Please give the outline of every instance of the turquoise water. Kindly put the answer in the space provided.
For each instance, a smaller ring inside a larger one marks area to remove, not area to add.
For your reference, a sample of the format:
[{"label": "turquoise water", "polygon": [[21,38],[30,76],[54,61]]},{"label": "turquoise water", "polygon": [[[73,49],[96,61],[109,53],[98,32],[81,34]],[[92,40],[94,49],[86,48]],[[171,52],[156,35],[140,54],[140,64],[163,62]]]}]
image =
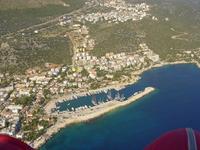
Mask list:
[{"label": "turquoise water", "polygon": [[191,127],[200,131],[200,116],[199,118],[200,110],[200,70],[194,65],[186,65],[179,65],[167,66],[150,70],[144,73],[141,80],[135,85],[126,88],[124,93],[131,94],[136,89],[141,89],[146,86],[153,86],[157,88],[156,92],[153,93],[126,107],[121,108],[107,114],[99,118],[89,122],[73,125],[62,130],[51,138],[40,150],[122,150],[126,149],[137,150],[142,150],[147,145],[153,141],[153,140],[167,131],[179,128]]}]

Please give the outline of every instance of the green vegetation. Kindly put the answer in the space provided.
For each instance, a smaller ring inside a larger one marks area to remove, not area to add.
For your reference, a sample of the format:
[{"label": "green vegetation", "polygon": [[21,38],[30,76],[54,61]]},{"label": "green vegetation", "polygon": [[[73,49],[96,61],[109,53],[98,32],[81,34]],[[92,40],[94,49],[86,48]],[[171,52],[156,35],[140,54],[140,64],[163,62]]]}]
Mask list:
[{"label": "green vegetation", "polygon": [[[164,1],[158,1],[152,0],[148,2],[151,5],[157,4],[156,6],[151,8],[151,12],[152,16],[146,18],[140,21],[136,22],[129,21],[124,23],[114,24],[108,24],[104,22],[99,22],[96,24],[88,24],[90,27],[90,32],[92,36],[96,41],[96,45],[94,49],[93,54],[98,56],[103,55],[108,52],[123,52],[121,51],[131,52],[137,50],[138,46],[141,42],[145,42],[155,53],[159,54],[161,58],[166,59],[170,56],[174,57],[174,61],[176,59],[175,55],[181,51],[188,50],[200,47],[200,21],[198,18],[200,17],[199,13],[194,13],[199,11],[197,7],[195,10],[195,7],[190,5],[187,1],[172,1],[168,2]],[[158,19],[158,21],[155,21],[150,18],[155,15]],[[165,18],[169,18],[169,21],[166,21]]]},{"label": "green vegetation", "polygon": [[108,74],[109,73],[103,70],[101,70],[97,68],[96,73],[97,71],[97,76],[100,77],[105,77],[107,73]]},{"label": "green vegetation", "polygon": [[[129,21],[122,23],[115,24],[103,22],[99,22],[95,24],[86,23],[90,31],[91,38],[95,39],[96,46],[92,52],[94,55],[101,56],[108,52],[132,52],[138,50],[140,43],[145,42],[155,53],[159,54],[162,59],[167,59],[171,61],[176,61],[176,54],[184,50],[188,50],[200,47],[200,14],[198,13],[198,7],[190,4],[185,0],[165,0],[161,1],[151,0],[148,3],[152,6],[150,14],[152,15],[140,21]],[[3,63],[0,67],[1,71],[23,72],[26,69],[31,67],[40,66],[47,62],[59,64],[71,64],[73,54],[70,40],[64,36],[69,30],[68,26],[64,27],[56,25],[52,22],[33,29],[23,31],[24,35],[20,32],[15,31],[40,23],[48,21],[58,16],[83,7],[85,0],[61,0],[56,3],[50,0],[51,1],[44,0],[41,6],[37,4],[31,8],[26,5],[17,9],[0,9],[0,35],[4,35],[13,32],[17,33],[8,35],[7,38],[3,37],[0,40],[0,44],[8,42],[9,46],[7,50],[0,49],[0,53],[3,60],[0,59],[0,64]],[[109,11],[101,7],[94,7],[94,8],[86,10],[86,12],[99,11],[99,9],[104,9],[101,11]],[[59,4],[62,1],[70,5],[69,8]],[[153,21],[151,16],[156,16],[159,21]],[[38,34],[33,33],[35,29],[39,30]],[[165,18],[169,18],[169,21],[166,21]],[[7,56],[10,58],[4,57],[3,59],[3,55]],[[21,3],[26,0],[20,0]],[[11,5],[15,5],[15,1]],[[17,5],[12,7],[17,7]]]},{"label": "green vegetation", "polygon": [[24,95],[20,97],[15,99],[16,100],[14,100],[16,105],[30,106],[35,99],[35,95],[27,96]]},{"label": "green vegetation", "polygon": [[[194,49],[195,48],[200,47],[200,39],[199,37],[197,38],[196,34],[200,34],[199,30],[200,26],[197,25],[200,24],[200,20],[196,20],[199,16],[199,14],[195,14],[193,9],[190,5],[186,5],[184,2],[170,1],[169,6],[165,6],[164,3],[159,5],[153,9],[151,13],[160,19],[159,20],[158,22],[149,20],[150,19],[143,20],[140,24],[141,27],[143,27],[146,34],[146,36],[145,40],[148,45],[152,49],[157,53],[163,58],[166,58],[167,54],[175,56],[178,52],[184,50]],[[183,34],[180,39],[179,38],[175,39],[171,38],[174,36],[180,35]],[[169,21],[165,21],[165,17],[169,18]],[[175,57],[173,58],[176,59]]]},{"label": "green vegetation", "polygon": [[45,98],[45,99],[49,99],[51,94],[50,90],[49,89],[45,89],[43,90],[43,94]]},{"label": "green vegetation", "polygon": [[[71,49],[71,44],[68,38],[64,37],[65,32],[66,33],[67,29],[68,28],[64,29],[62,27],[56,26],[57,27],[52,27],[51,30],[45,30],[38,34],[28,34],[23,36],[18,34],[12,38],[8,39],[7,42],[10,46],[6,49],[1,49],[2,55],[2,59],[5,55],[7,63],[5,63],[5,65],[10,67],[6,67],[0,66],[0,68],[7,69],[7,71],[18,72],[24,72],[24,70],[29,68],[32,67],[39,66],[43,66],[45,62],[49,62],[59,64],[71,64],[72,60],[71,61],[73,53]],[[13,54],[16,58],[16,61],[13,65],[18,67],[11,67],[12,64],[10,63],[9,58],[11,58],[12,60]],[[6,53],[12,50],[15,51],[7,57]],[[6,61],[1,61],[4,62]]]},{"label": "green vegetation", "polygon": [[100,88],[101,84],[100,82],[93,82],[90,87],[93,91],[94,90]]},{"label": "green vegetation", "polygon": [[[22,9],[9,9],[1,10],[0,8],[0,21],[1,19],[0,26],[0,35],[6,34],[12,32],[14,32],[21,29],[37,24],[47,21],[50,19],[52,19],[57,16],[67,13],[80,8],[84,5],[85,0],[65,0],[66,3],[69,4],[69,7],[66,7],[62,5],[51,5],[53,4],[49,2],[45,4],[49,4],[47,5],[41,5],[41,3],[39,4],[43,7],[36,8],[32,8],[26,7]],[[10,4],[8,1],[4,2],[0,2],[5,4],[13,5],[17,4],[18,6],[18,1],[15,1],[15,0]],[[25,5],[25,3],[28,3],[24,0],[23,0]]]},{"label": "green vegetation", "polygon": [[1,0],[0,3],[0,9],[2,10],[11,9],[15,9],[30,8],[40,7],[51,4],[57,5],[61,5],[62,4],[62,0],[56,0],[58,1],[52,0],[16,0],[18,1],[14,0]]},{"label": "green vegetation", "polygon": [[3,87],[9,86],[9,85],[11,81],[10,79],[5,79],[5,78],[1,80],[0,83],[0,88],[5,88]]},{"label": "green vegetation", "polygon": [[130,72],[131,74],[131,68],[124,68],[124,69],[120,71],[116,71],[113,75],[113,79],[111,80],[116,81],[118,81],[121,77],[126,76],[130,77],[131,76]]},{"label": "green vegetation", "polygon": [[113,80],[116,81],[117,81],[122,77],[123,73],[124,72],[118,71],[114,73]]},{"label": "green vegetation", "polygon": [[85,69],[84,68],[81,72],[82,76],[87,76],[85,77],[89,76],[89,74],[87,70]]},{"label": "green vegetation", "polygon": [[90,25],[91,28],[90,32],[92,36],[95,40],[96,41],[96,45],[94,49],[93,54],[98,55],[96,56],[101,56],[108,52],[120,52],[124,51],[128,52],[136,50],[138,45],[140,41],[141,40],[136,37],[138,31],[136,31],[135,32],[134,27],[132,22],[126,22],[128,23],[112,24],[108,25],[105,23],[99,23],[94,25]]},{"label": "green vegetation", "polygon": [[[35,140],[37,138],[42,135],[45,131],[45,129],[47,129],[50,125],[50,123],[48,121],[39,119],[40,118],[35,118],[33,119],[29,122],[23,126],[23,131],[28,131],[30,132],[25,132],[25,139],[29,141]],[[43,127],[40,129],[38,129],[39,126]]]},{"label": "green vegetation", "polygon": [[[41,25],[37,27],[25,29],[44,22],[47,22],[59,16],[73,11],[81,8],[86,0],[61,0],[57,1],[49,0],[45,0],[40,3],[40,0],[36,2],[37,1],[28,0],[28,2],[24,0],[19,0],[20,8],[18,8],[18,1],[8,0],[12,2],[10,7],[15,9],[1,9],[0,5],[0,35],[2,35],[0,42],[0,49],[1,53],[0,60],[0,70],[6,72],[23,73],[26,69],[37,66],[43,66],[43,64],[47,62],[59,64],[71,64],[73,52],[72,53],[70,40],[66,37],[64,37],[69,27],[61,27],[57,25],[58,20]],[[1,47],[1,43],[7,43],[8,45],[6,49]],[[0,3],[4,3],[5,6],[10,2],[2,0]],[[32,6],[28,3],[37,3],[38,7]],[[36,30],[42,30],[37,34],[33,33]],[[68,5],[66,6],[62,5],[64,1]],[[18,32],[22,29],[26,30]],[[13,34],[7,34],[9,33],[15,33]],[[23,8],[20,7],[23,6]]]}]

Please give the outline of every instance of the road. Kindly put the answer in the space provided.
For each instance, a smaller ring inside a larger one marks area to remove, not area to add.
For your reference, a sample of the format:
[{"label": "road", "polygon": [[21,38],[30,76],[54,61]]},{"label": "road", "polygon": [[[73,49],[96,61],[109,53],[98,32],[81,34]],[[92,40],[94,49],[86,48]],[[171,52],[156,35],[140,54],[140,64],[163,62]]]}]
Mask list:
[{"label": "road", "polygon": [[45,22],[38,24],[25,28],[18,30],[18,31],[7,34],[0,36],[0,38],[3,38],[11,36],[17,33],[21,33],[27,30],[35,30],[40,27],[44,26],[48,26],[48,24],[52,24],[56,23],[54,24],[58,23],[59,19],[63,17],[64,16],[68,15],[69,16],[73,15],[77,13],[82,13],[80,12],[85,11],[91,8],[96,6],[97,5],[97,1],[95,0],[95,2],[94,0],[95,4],[91,6],[89,6],[85,5],[81,8],[65,14],[59,16],[46,22]]}]

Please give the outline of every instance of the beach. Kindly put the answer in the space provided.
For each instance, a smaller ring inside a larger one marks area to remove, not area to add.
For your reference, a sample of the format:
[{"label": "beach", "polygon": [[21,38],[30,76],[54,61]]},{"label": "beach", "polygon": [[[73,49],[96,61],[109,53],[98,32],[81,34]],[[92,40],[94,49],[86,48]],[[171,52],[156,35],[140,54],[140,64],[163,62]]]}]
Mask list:
[{"label": "beach", "polygon": [[156,89],[152,87],[148,87],[141,91],[135,95],[132,96],[128,99],[124,101],[117,101],[115,100],[103,103],[104,104],[97,105],[91,108],[86,109],[74,112],[67,112],[59,114],[54,114],[52,115],[57,115],[59,116],[57,121],[55,125],[47,129],[47,130],[46,134],[45,134],[34,141],[33,146],[34,148],[38,148],[39,147],[43,144],[56,133],[61,129],[69,125],[76,123],[88,121],[103,115],[117,108],[125,106],[149,94],[155,90]]}]

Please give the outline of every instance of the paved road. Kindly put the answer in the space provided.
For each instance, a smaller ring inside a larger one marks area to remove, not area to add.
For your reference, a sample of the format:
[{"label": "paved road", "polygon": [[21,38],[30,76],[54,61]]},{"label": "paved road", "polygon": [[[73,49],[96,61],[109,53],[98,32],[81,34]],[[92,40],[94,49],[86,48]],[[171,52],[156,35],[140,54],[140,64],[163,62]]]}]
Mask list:
[{"label": "paved road", "polygon": [[68,15],[71,15],[82,12],[83,11],[84,11],[96,6],[96,4],[92,6],[87,6],[85,5],[81,8],[65,14],[59,16],[53,19],[46,22],[45,22],[38,24],[25,28],[18,30],[18,31],[7,34],[0,36],[0,38],[4,38],[10,36],[11,36],[16,33],[19,33],[24,32],[24,31],[33,29],[38,28],[42,26],[49,25],[47,24],[57,23],[61,17]]}]

